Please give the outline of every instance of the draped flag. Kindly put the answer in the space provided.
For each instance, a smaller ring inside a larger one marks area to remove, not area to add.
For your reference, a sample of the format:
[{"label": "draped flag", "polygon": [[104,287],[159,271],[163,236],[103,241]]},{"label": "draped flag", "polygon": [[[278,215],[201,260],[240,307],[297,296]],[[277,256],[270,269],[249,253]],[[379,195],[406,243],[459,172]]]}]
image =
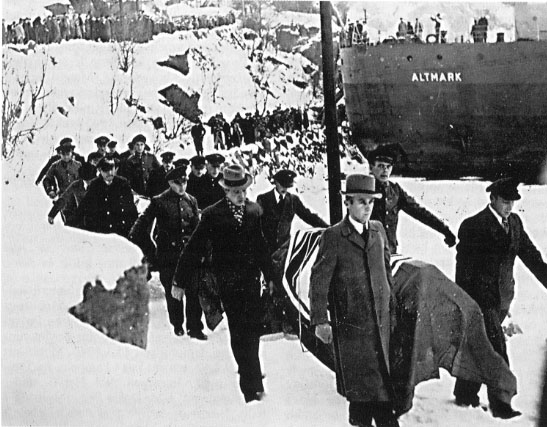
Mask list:
[{"label": "draped flag", "polygon": [[[411,410],[415,386],[420,382],[439,377],[439,368],[443,368],[456,377],[487,384],[502,401],[509,403],[516,392],[516,379],[503,359],[493,348],[488,340],[481,311],[473,299],[432,264],[395,254],[391,260],[397,320],[391,337],[390,360],[391,378],[394,394],[393,399],[397,412],[401,414]],[[312,354],[329,368],[334,371],[334,355],[330,347],[316,338],[310,323],[310,312],[309,293],[311,270],[317,256],[322,229],[298,230],[292,236],[286,251],[283,274],[283,288],[292,303],[288,311],[289,319],[299,333],[300,341]]]}]

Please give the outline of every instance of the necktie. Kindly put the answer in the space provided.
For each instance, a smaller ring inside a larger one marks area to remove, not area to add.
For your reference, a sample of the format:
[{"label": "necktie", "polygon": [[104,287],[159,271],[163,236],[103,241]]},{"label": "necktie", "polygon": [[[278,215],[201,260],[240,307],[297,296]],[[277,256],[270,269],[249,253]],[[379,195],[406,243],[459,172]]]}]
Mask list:
[{"label": "necktie", "polygon": [[508,218],[502,218],[502,225],[506,234],[508,234],[510,230],[510,228]]},{"label": "necktie", "polygon": [[364,228],[363,229],[363,233],[362,231],[361,235],[365,243],[365,247],[367,245],[368,241],[368,229]]}]

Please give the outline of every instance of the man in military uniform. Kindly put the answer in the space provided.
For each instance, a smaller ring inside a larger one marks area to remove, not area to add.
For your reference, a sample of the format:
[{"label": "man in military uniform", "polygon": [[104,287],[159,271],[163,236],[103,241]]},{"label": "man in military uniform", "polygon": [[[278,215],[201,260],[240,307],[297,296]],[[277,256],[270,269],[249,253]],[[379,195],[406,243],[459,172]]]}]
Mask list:
[{"label": "man in military uniform", "polygon": [[415,199],[402,189],[400,185],[389,180],[397,155],[390,147],[381,146],[369,154],[369,159],[372,173],[376,179],[376,190],[382,194],[382,198],[375,203],[372,214],[371,219],[380,221],[385,228],[388,239],[390,249],[392,254],[397,253],[397,248],[398,244],[397,237],[398,215],[401,210],[405,212],[417,220],[444,235],[446,244],[450,247],[454,246],[456,242],[456,238],[447,225],[428,210],[420,205]]},{"label": "man in military uniform", "polygon": [[189,272],[199,264],[199,260],[208,255],[208,247],[212,246],[212,268],[218,284],[220,298],[228,320],[231,348],[238,367],[240,389],[246,402],[261,400],[264,393],[259,355],[261,323],[261,309],[260,294],[261,290],[260,273],[264,274],[266,281],[271,281],[272,275],[271,262],[260,225],[261,209],[259,205],[246,199],[246,192],[252,181],[252,177],[239,165],[231,165],[225,168],[221,184],[225,190],[225,197],[202,212],[201,220],[180,257],[175,274],[172,291],[173,297],[180,300],[185,290],[191,286],[191,276]]},{"label": "man in military uniform", "polygon": [[138,134],[133,139],[135,153],[127,159],[127,177],[134,192],[140,195],[146,195],[146,187],[149,177],[151,171],[161,166],[156,158],[153,154],[145,152],[146,142],[146,137],[142,134]]},{"label": "man in military uniform", "polygon": [[[515,202],[521,198],[517,188],[519,182],[510,178],[496,180],[485,190],[490,192],[490,204],[480,212],[463,221],[459,229],[456,262],[456,283],[470,295],[478,304],[483,314],[487,335],[494,349],[509,363],[504,332],[501,325],[508,312],[514,296],[515,281],[513,276],[514,262],[517,256],[542,284],[547,289],[547,265],[524,229],[522,221],[518,215],[512,212]],[[478,393],[482,384],[461,379],[457,379],[454,391],[456,402],[459,406],[479,406]],[[501,401],[494,390],[488,389],[488,397],[493,417],[507,419],[522,415],[519,411],[514,410],[508,402]]]},{"label": "man in military uniform", "polygon": [[138,215],[130,185],[125,178],[116,176],[117,168],[117,160],[104,158],[99,161],[97,167],[101,175],[90,182],[87,192],[76,211],[75,222],[84,223],[84,229],[98,233],[116,233],[126,238]]},{"label": "man in military uniform", "polygon": [[[50,168],[52,164],[61,159],[59,152],[60,146],[67,146],[72,145],[72,138],[66,137],[60,141],[59,146],[55,149],[57,154],[52,156],[41,170],[35,182],[35,185],[38,185],[42,180]],[[82,164],[85,163],[85,158],[81,155],[73,151],[73,158]]]},{"label": "man in military uniform", "polygon": [[116,149],[117,143],[118,142],[114,140],[110,140],[107,144],[107,148],[106,155],[110,158],[112,158],[120,160],[120,153],[118,153]]},{"label": "man in military uniform", "polygon": [[212,205],[225,197],[225,192],[220,184],[220,180],[224,177],[220,171],[221,166],[225,159],[224,156],[218,153],[214,153],[205,156],[207,171],[204,176],[204,197],[203,204],[198,205],[202,210],[207,207]]},{"label": "man in military uniform", "polygon": [[[108,143],[111,140],[106,136],[98,136],[94,141],[94,142],[97,146],[97,150],[91,153],[97,153],[104,157],[107,153],[106,147]],[[89,161],[89,154],[88,156],[88,163]]]},{"label": "man in military uniform", "polygon": [[[160,275],[160,280],[165,290],[166,299],[170,322],[173,326],[175,335],[180,336],[184,335],[183,323],[184,319],[184,303],[182,299],[178,300],[172,297],[171,292],[172,281],[179,256],[190,236],[198,224],[199,218],[198,206],[195,198],[186,192],[187,180],[186,167],[179,167],[168,172],[165,177],[168,183],[169,189],[157,196],[152,198],[151,202],[142,215],[138,218],[130,232],[129,238],[141,248],[152,268],[158,268]],[[186,305],[187,331],[189,336],[201,340],[207,340],[201,320],[202,312],[199,302],[196,286],[189,286],[186,293]],[[156,224],[153,234],[155,245],[150,241],[150,229],[155,220]]]},{"label": "man in military uniform", "polygon": [[60,154],[60,159],[53,163],[49,169],[43,181],[43,185],[47,195],[52,199],[54,199],[65,191],[68,186],[79,178],[79,170],[81,166],[81,163],[73,159],[73,152],[74,146],[70,144],[68,145],[60,145],[57,149]]},{"label": "man in military uniform", "polygon": [[81,201],[85,195],[91,181],[97,176],[96,168],[92,165],[88,163],[84,163],[80,169],[79,172],[80,179],[73,181],[55,202],[53,207],[48,214],[48,223],[53,224],[56,216],[60,211],[65,225],[79,228],[83,228],[83,224],[76,223],[75,218],[75,213]]},{"label": "man in military uniform", "polygon": [[206,170],[205,161],[205,157],[198,155],[190,159],[191,170],[188,181],[187,192],[192,195],[197,199],[199,208],[202,210],[206,201],[205,186],[205,177],[204,177]]},{"label": "man in military uniform", "polygon": [[191,131],[191,136],[192,136],[196,151],[197,156],[203,156],[203,141],[206,131],[199,117],[196,124],[192,126]]},{"label": "man in military uniform", "polygon": [[170,171],[175,168],[173,162],[174,157],[175,153],[167,151],[161,154],[162,164],[161,166],[151,171],[150,174],[147,185],[147,189],[146,193],[148,197],[153,197],[160,194],[164,191],[170,187],[166,179],[166,174]]}]

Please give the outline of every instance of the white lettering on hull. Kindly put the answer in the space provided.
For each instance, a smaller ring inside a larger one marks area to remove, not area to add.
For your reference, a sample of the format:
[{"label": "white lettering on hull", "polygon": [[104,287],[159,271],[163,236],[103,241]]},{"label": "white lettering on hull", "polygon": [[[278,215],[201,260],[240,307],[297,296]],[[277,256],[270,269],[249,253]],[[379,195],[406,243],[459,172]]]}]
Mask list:
[{"label": "white lettering on hull", "polygon": [[435,72],[421,72],[419,73],[413,73],[411,80],[413,82],[462,82],[461,72],[446,72],[448,73],[440,72],[441,73]]}]

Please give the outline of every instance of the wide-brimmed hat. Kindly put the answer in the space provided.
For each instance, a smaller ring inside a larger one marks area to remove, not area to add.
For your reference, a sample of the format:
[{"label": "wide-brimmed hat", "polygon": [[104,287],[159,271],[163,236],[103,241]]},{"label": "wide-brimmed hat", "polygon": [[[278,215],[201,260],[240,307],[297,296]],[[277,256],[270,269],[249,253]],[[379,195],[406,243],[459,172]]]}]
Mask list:
[{"label": "wide-brimmed hat", "polygon": [[339,191],[343,195],[363,195],[368,196],[372,198],[381,198],[383,195],[375,190],[375,179],[372,175],[356,174],[352,174],[347,176],[346,181],[346,187],[345,191]]},{"label": "wide-brimmed hat", "polygon": [[504,178],[495,181],[485,189],[487,192],[491,192],[492,196],[499,196],[506,200],[514,201],[515,200],[520,200],[521,198],[517,188],[519,184],[518,180],[514,178]]},{"label": "wide-brimmed hat", "polygon": [[252,178],[250,174],[246,172],[244,168],[237,164],[231,164],[233,165],[226,166],[223,171],[223,178],[220,179],[219,183],[223,188],[230,189],[245,189],[249,187],[252,182]]}]

